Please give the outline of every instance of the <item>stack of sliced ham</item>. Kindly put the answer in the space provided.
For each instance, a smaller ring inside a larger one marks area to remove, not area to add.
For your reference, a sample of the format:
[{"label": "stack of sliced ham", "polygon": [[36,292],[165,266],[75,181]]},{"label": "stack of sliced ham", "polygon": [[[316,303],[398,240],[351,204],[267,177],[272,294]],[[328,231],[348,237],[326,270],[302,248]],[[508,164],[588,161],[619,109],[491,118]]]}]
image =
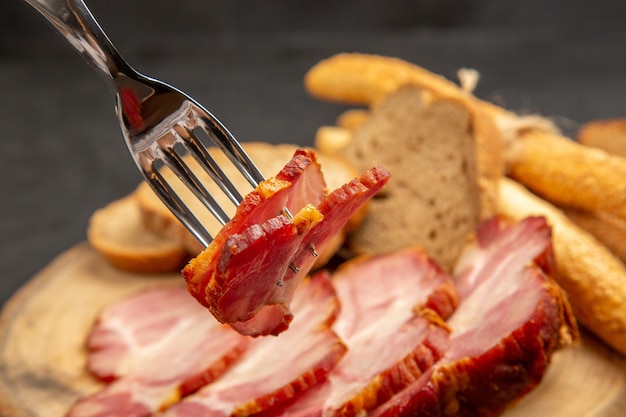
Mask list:
[{"label": "stack of sliced ham", "polygon": [[358,178],[327,195],[325,182],[313,151],[298,149],[290,162],[274,177],[263,182],[240,203],[234,217],[226,224],[207,249],[191,261],[183,271],[190,293],[222,323],[227,323],[243,334],[255,336],[281,333],[287,329],[293,317],[290,306],[294,291],[311,269],[318,252],[323,252],[330,240],[343,228],[356,212],[384,186],[390,175],[383,167],[374,167]]},{"label": "stack of sliced ham", "polygon": [[101,391],[78,401],[67,416],[148,416],[220,377],[249,348],[250,339],[215,321],[205,308],[192,301],[186,291],[180,288],[156,288],[135,295],[111,307],[103,312],[88,338],[87,345],[89,351],[87,367],[97,378],[110,383]]},{"label": "stack of sliced ham", "polygon": [[527,218],[519,224],[511,224],[496,218],[486,222],[478,230],[475,241],[459,260],[454,276],[461,299],[459,307],[447,322],[451,330],[450,346],[444,356],[429,372],[376,409],[372,416],[498,416],[512,402],[532,390],[541,380],[554,352],[560,348],[569,345],[579,337],[571,310],[562,290],[546,275],[552,263],[551,232],[544,218]]},{"label": "stack of sliced ham", "polygon": [[[566,299],[548,275],[551,262],[551,232],[543,218],[530,218],[514,224],[496,218],[482,225],[460,260],[452,277],[445,274],[420,249],[408,249],[392,254],[360,258],[343,265],[332,277],[322,271],[295,288],[291,308],[294,318],[288,329],[278,335],[250,339],[218,323],[182,289],[156,290],[127,299],[104,313],[90,338],[90,369],[112,381],[101,392],[80,400],[70,412],[71,417],[92,416],[264,416],[455,416],[495,416],[539,383],[555,351],[577,339],[577,330]],[[220,337],[233,341],[233,358],[220,361],[222,368],[200,384],[196,376],[211,367],[203,343],[210,344]],[[183,330],[182,316],[193,316],[194,311],[205,313],[195,332]],[[150,308],[152,297],[168,297],[153,313],[131,313]],[[196,381],[192,390],[177,389],[190,379]],[[152,395],[151,387],[164,394]],[[160,389],[167,378],[167,389]]]},{"label": "stack of sliced ham", "polygon": [[328,375],[328,380],[314,390],[310,390],[292,404],[276,408],[266,415],[286,415],[309,416],[319,415],[359,415],[370,410],[413,381],[417,379],[444,355],[449,345],[449,332],[440,315],[447,318],[457,305],[458,297],[451,278],[445,274],[420,249],[408,249],[395,254],[361,258],[344,265],[333,279],[342,307],[334,328],[348,348],[346,356]]}]

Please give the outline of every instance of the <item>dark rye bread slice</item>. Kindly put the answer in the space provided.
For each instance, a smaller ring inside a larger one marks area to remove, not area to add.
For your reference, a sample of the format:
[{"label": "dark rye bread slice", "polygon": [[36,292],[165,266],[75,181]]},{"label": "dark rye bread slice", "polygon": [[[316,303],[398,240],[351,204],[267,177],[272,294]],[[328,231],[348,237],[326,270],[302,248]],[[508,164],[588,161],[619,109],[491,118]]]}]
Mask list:
[{"label": "dark rye bread slice", "polygon": [[390,95],[373,110],[369,119],[356,130],[352,141],[338,152],[360,169],[378,163],[391,171],[391,178],[386,187],[371,201],[368,213],[361,227],[350,235],[349,244],[354,253],[377,253],[393,251],[408,246],[421,245],[445,269],[449,270],[470,233],[474,231],[480,221],[495,214],[496,180],[503,174],[502,145],[498,131],[490,117],[480,112],[471,101],[439,98],[414,86],[405,86]]}]

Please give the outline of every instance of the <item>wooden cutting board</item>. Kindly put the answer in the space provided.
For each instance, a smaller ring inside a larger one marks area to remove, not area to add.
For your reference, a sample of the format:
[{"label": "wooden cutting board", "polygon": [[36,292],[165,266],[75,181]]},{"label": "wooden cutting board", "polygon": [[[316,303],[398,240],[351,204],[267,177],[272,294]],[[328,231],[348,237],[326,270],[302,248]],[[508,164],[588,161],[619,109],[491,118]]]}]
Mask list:
[{"label": "wooden cutting board", "polygon": [[[177,274],[158,276],[130,274],[114,269],[85,242],[61,255],[20,290],[5,306],[0,317],[0,416],[5,417],[62,417],[73,402],[80,397],[98,389],[100,385],[85,372],[84,340],[95,318],[102,308],[142,288],[158,285],[183,285],[183,278]],[[626,360],[609,349],[590,335],[584,334],[581,345],[557,353],[541,385],[506,413],[507,417],[535,416],[602,417],[623,417],[626,409]]]}]

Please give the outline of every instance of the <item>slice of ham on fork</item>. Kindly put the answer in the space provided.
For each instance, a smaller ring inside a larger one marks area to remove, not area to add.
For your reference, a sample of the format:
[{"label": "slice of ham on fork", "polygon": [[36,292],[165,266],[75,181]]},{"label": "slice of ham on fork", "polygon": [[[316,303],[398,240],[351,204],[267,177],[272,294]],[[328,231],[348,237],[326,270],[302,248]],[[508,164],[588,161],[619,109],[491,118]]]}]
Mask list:
[{"label": "slice of ham on fork", "polygon": [[353,215],[388,181],[389,173],[381,167],[374,167],[360,177],[327,195],[320,167],[312,151],[298,150],[293,158],[277,176],[264,182],[244,199],[233,218],[219,233],[209,247],[190,262],[183,271],[190,293],[222,323],[227,323],[243,334],[255,336],[281,333],[287,329],[293,317],[289,307],[295,289],[313,266],[316,254],[323,251],[331,239],[340,232]]},{"label": "slice of ham on fork", "polygon": [[278,337],[264,337],[252,339],[252,344],[243,357],[219,379],[173,405],[161,415],[165,417],[234,416],[246,416],[261,412],[277,404],[288,401],[323,381],[344,355],[347,348],[330,328],[338,312],[339,304],[327,272],[320,272],[302,283],[295,292],[293,301],[294,317],[292,325]]},{"label": "slice of ham on fork", "polygon": [[416,379],[442,357],[448,347],[449,335],[440,315],[447,318],[453,312],[458,300],[452,279],[433,263],[421,249],[410,248],[393,254],[360,257],[342,266],[333,279],[342,307],[334,328],[348,347],[347,354],[328,376],[328,380],[290,404],[269,410],[262,417],[278,416],[309,417],[328,415],[354,416],[364,414]]},{"label": "slice of ham on fork", "polygon": [[205,309],[192,299],[184,287],[150,289],[135,294],[103,311],[88,338],[88,369],[105,381],[113,381],[100,391],[79,400],[68,413],[68,417],[88,417],[121,416],[146,417],[187,395],[219,377],[245,352],[251,340],[215,320]]},{"label": "slice of ham on fork", "polygon": [[485,222],[478,230],[474,241],[458,262],[455,276],[462,299],[458,308],[448,321],[452,334],[449,348],[445,355],[429,372],[374,411],[371,416],[378,417],[425,415],[432,416],[498,416],[512,402],[532,390],[541,380],[553,354],[560,348],[571,344],[578,336],[572,313],[562,291],[548,276],[551,253],[551,231],[543,218],[534,217],[515,224],[496,218]]}]

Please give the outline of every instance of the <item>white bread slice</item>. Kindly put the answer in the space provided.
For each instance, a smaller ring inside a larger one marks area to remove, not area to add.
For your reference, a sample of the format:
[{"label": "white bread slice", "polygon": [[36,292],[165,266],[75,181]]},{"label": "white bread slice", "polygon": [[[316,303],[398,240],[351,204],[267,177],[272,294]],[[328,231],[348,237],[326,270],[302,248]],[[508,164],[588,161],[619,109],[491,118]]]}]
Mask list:
[{"label": "white bread slice", "polygon": [[87,231],[87,237],[90,244],[116,267],[122,270],[138,273],[163,273],[179,271],[189,258],[189,254],[179,242],[159,235],[148,229],[143,223],[138,201],[136,195],[132,194],[109,204],[93,213],[90,219]]},{"label": "white bread slice", "polygon": [[375,108],[367,120],[355,130],[353,140],[338,152],[361,170],[367,166],[379,164],[391,171],[391,179],[385,188],[371,201],[364,223],[349,236],[349,245],[356,254],[394,251],[407,246],[421,245],[445,269],[450,269],[470,233],[474,231],[478,223],[496,213],[496,184],[503,172],[502,142],[492,118],[483,113],[469,101],[437,97],[415,86],[407,85],[392,93]]},{"label": "white bread slice", "polygon": [[[172,238],[181,243],[191,254],[196,254],[203,250],[202,246],[170,212],[157,197],[147,184],[143,183],[136,189],[143,218],[149,228],[158,234]],[[291,158],[298,147],[292,144],[282,144],[276,145],[259,142],[241,143],[248,154],[266,178],[276,175]],[[329,155],[318,152],[316,156],[321,166],[328,189],[332,191],[360,175],[355,167],[342,158],[335,155]],[[178,192],[196,213],[203,223],[215,237],[221,226],[215,219],[190,192],[186,187],[178,183],[171,172],[166,172],[165,175]],[[212,147],[210,152],[243,196],[253,189],[231,163],[223,153]],[[186,159],[203,183],[229,215],[234,215],[235,207],[206,174],[198,166],[191,158]],[[363,216],[361,210],[337,236],[326,252],[319,255],[315,267],[319,267],[327,262],[341,246],[345,239],[345,231],[355,227]]]}]

